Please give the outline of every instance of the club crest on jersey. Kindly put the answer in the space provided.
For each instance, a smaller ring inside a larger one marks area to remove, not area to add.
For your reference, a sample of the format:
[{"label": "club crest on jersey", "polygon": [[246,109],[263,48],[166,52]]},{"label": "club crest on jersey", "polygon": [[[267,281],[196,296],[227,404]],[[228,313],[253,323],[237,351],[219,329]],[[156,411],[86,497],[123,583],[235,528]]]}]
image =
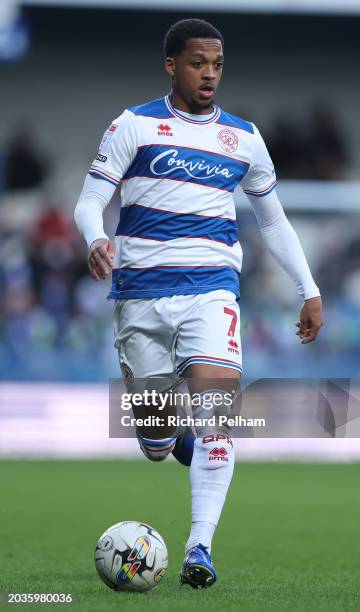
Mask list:
[{"label": "club crest on jersey", "polygon": [[159,124],[157,127],[159,136],[173,136],[172,127],[167,124]]},{"label": "club crest on jersey", "polygon": [[229,152],[233,152],[237,149],[238,145],[238,138],[235,133],[231,129],[225,128],[218,133],[217,138],[219,145],[224,151]]}]

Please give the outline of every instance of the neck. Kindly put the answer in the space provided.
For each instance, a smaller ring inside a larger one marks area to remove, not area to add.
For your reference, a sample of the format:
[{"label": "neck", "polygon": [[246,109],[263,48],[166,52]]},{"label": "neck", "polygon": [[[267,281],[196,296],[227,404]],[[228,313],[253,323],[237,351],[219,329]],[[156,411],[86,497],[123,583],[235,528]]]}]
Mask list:
[{"label": "neck", "polygon": [[173,106],[180,111],[192,114],[203,115],[208,115],[214,112],[214,107],[212,104],[208,107],[204,108],[194,103],[193,104],[185,102],[179,95],[176,91],[172,90],[169,97]]}]

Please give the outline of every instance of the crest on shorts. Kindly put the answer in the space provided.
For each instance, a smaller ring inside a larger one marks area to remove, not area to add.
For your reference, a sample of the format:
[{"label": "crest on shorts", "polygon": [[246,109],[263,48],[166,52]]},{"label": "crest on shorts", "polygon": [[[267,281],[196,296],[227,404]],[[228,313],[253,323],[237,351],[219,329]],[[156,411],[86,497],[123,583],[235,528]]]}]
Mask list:
[{"label": "crest on shorts", "polygon": [[126,363],[122,362],[121,361],[120,365],[125,383],[128,385],[134,382],[134,375],[131,369]]},{"label": "crest on shorts", "polygon": [[220,131],[217,136],[218,144],[224,151],[229,152],[233,152],[237,149],[238,145],[238,138],[234,132],[228,128],[225,128]]}]

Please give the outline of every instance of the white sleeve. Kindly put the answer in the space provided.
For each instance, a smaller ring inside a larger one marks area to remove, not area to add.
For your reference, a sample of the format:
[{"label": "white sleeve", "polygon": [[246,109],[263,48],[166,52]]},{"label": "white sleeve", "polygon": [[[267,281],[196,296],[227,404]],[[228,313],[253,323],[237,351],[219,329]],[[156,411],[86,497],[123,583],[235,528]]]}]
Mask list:
[{"label": "white sleeve", "polygon": [[276,260],[292,279],[296,284],[299,293],[304,299],[308,299],[319,296],[320,292],[313,279],[305,256],[296,233],[286,217],[281,204],[274,190],[271,193],[261,198],[248,194],[248,198],[254,210],[261,233],[270,251]]},{"label": "white sleeve", "polygon": [[275,188],[276,184],[276,177],[273,163],[263,140],[257,127],[253,124],[254,130],[253,143],[252,147],[250,165],[249,170],[242,180],[241,183],[243,190],[247,195],[261,197],[265,196]]},{"label": "white sleeve", "polygon": [[87,175],[85,182],[74,212],[74,218],[77,226],[89,248],[94,240],[101,238],[109,239],[105,233],[103,225],[103,212],[110,201],[116,187],[109,182]]},{"label": "white sleeve", "polygon": [[90,168],[89,173],[110,183],[117,186],[131,164],[135,157],[137,152],[137,143],[136,120],[135,115],[126,109],[118,118],[114,120],[104,134],[97,154]]},{"label": "white sleeve", "polygon": [[85,239],[89,247],[94,240],[101,238],[108,238],[104,231],[103,224],[103,213],[120,181],[136,156],[137,150],[137,138],[135,120],[135,115],[126,109],[121,116],[114,120],[104,134],[97,154],[91,166],[75,209],[74,218],[80,232]]}]

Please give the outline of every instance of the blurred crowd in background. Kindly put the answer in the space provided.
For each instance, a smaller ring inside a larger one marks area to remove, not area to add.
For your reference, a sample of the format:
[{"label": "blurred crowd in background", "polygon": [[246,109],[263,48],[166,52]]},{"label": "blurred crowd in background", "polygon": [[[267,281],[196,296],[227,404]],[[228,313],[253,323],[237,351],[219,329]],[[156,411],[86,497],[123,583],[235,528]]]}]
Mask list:
[{"label": "blurred crowd in background", "polygon": [[[76,202],[58,202],[51,192],[51,178],[56,172],[56,166],[47,152],[41,150],[29,126],[18,127],[4,148],[2,158],[3,197],[0,206],[0,288],[1,294],[0,327],[0,375],[3,380],[54,380],[101,381],[119,374],[116,353],[112,346],[112,302],[105,300],[109,283],[97,283],[90,278],[87,267],[87,251],[73,223],[71,211]],[[244,252],[241,307],[245,373],[247,377],[355,376],[360,355],[360,214],[342,212],[340,205],[338,212],[293,212],[288,215],[298,231],[312,267],[313,274],[324,296],[326,325],[318,341],[311,346],[301,347],[295,335],[295,322],[301,302],[293,287],[269,256],[259,234],[253,213],[249,210],[239,212],[240,239]],[[308,130],[300,129],[294,134],[294,127],[285,119],[275,121],[266,139],[280,177],[330,180],[343,178],[350,162],[338,124],[329,110],[319,108],[313,114]],[[107,227],[115,227],[119,203],[114,201],[107,212]]]},{"label": "blurred crowd in background", "polygon": [[274,118],[270,131],[264,135],[279,178],[325,180],[340,180],[346,178],[346,172],[350,164],[349,154],[345,145],[345,138],[341,129],[339,120],[335,112],[325,106],[319,104],[313,108],[305,125],[300,124],[293,120],[292,116],[280,115]]}]

